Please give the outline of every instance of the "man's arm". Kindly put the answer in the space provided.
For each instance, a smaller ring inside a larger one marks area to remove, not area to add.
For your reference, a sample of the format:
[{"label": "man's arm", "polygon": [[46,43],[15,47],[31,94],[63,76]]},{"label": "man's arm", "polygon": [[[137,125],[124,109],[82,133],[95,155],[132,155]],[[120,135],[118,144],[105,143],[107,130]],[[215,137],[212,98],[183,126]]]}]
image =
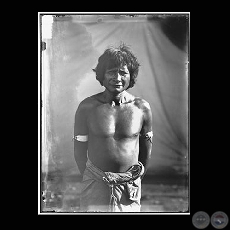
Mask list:
[{"label": "man's arm", "polygon": [[143,109],[144,115],[143,124],[140,135],[139,140],[139,161],[144,165],[145,169],[144,173],[142,177],[143,178],[147,170],[150,158],[151,158],[152,142],[152,114],[151,109],[149,103],[143,100]]},{"label": "man's arm", "polygon": [[87,117],[87,112],[86,114],[87,108],[86,102],[85,104],[83,100],[83,102],[81,102],[77,110],[75,115],[74,130],[74,139],[73,137],[74,143],[74,157],[78,167],[81,174],[82,176],[86,167],[87,156],[88,142],[86,140],[88,136]]}]

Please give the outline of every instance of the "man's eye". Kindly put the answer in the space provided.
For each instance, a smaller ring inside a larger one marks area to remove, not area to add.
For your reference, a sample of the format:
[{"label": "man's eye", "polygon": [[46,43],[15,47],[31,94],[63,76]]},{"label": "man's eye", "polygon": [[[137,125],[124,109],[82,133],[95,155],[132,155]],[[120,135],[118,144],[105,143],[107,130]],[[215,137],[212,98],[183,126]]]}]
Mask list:
[{"label": "man's eye", "polygon": [[124,75],[128,74],[126,72],[122,71],[120,71],[119,74],[124,76]]}]

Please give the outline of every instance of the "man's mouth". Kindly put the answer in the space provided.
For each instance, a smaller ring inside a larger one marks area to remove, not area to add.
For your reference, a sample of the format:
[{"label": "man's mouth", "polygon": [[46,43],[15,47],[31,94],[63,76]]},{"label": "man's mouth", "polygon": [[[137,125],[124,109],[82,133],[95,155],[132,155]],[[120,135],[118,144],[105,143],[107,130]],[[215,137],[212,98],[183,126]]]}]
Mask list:
[{"label": "man's mouth", "polygon": [[112,84],[113,87],[118,88],[122,87],[122,85],[118,84]]}]

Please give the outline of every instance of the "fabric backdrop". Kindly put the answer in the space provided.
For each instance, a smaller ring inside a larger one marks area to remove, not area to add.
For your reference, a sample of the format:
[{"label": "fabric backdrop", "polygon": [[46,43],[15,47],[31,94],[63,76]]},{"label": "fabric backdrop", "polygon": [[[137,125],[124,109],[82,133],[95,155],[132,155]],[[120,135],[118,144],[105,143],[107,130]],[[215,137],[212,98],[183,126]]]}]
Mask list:
[{"label": "fabric backdrop", "polygon": [[[99,57],[109,45],[119,45],[121,41],[129,45],[141,64],[137,82],[129,92],[146,100],[150,103],[153,115],[153,126],[154,136],[151,160],[147,174],[162,174],[167,173],[184,174],[188,173],[189,157],[189,100],[188,49],[187,35],[183,38],[182,30],[169,21],[179,21],[181,17],[160,15],[155,16],[137,15],[133,16],[127,15],[54,15],[49,16],[49,20],[42,20],[42,41],[47,44],[41,54],[41,64],[42,68],[40,81],[41,87],[42,112],[41,121],[41,163],[43,172],[59,171],[64,175],[72,175],[79,174],[74,158],[72,141],[74,122],[74,116],[79,103],[86,97],[105,90],[96,79],[95,74],[92,70],[96,65]],[[42,16],[42,19],[48,19],[48,16]]]}]

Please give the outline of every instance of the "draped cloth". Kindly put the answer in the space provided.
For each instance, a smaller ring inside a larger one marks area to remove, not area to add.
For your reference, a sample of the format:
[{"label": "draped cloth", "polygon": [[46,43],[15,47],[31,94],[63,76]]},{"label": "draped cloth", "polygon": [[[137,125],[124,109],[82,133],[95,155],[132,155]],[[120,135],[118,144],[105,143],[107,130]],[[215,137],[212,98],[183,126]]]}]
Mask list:
[{"label": "draped cloth", "polygon": [[138,161],[138,164],[132,166],[125,172],[119,173],[109,172],[105,172],[96,167],[88,158],[86,165],[86,168],[83,175],[82,187],[80,201],[80,210],[83,212],[140,212],[141,204],[140,205],[141,193],[141,177],[144,172],[144,167],[142,163]]},{"label": "draped cloth", "polygon": [[161,15],[160,20],[149,20],[147,15],[139,15],[133,17],[126,15],[68,15],[60,17],[53,15],[52,32],[52,39],[42,39],[46,44],[46,48],[42,53],[42,110],[43,114],[42,121],[44,133],[42,163],[45,172],[58,168],[71,169],[77,165],[73,160],[73,145],[68,143],[73,131],[74,115],[79,104],[85,98],[105,90],[96,79],[95,74],[92,70],[97,65],[99,56],[110,46],[118,46],[121,41],[128,45],[136,56],[141,65],[139,71],[136,84],[128,91],[133,95],[145,99],[150,105],[153,115],[154,147],[154,156],[150,159],[148,173],[182,173],[188,175],[188,123],[188,100],[189,72],[188,43],[184,50],[180,49],[171,42],[162,30],[161,23],[165,21],[164,25],[171,29],[175,38],[178,32],[171,27],[166,18],[180,21],[182,17]]}]

